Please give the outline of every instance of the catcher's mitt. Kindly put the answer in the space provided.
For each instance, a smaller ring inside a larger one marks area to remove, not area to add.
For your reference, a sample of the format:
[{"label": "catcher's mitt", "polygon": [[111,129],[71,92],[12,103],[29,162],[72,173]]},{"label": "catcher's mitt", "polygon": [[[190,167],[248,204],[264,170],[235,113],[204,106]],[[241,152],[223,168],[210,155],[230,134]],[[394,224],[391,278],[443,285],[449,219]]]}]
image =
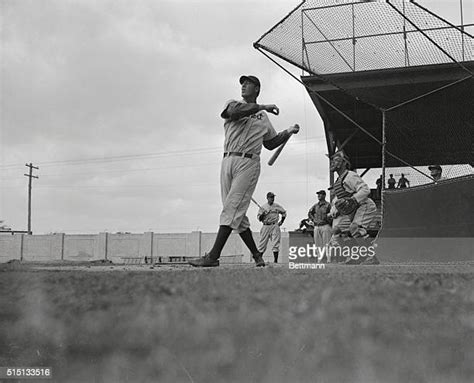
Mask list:
[{"label": "catcher's mitt", "polygon": [[359,207],[359,203],[353,198],[342,198],[344,199],[339,199],[335,202],[335,206],[340,215],[348,215],[354,212]]}]

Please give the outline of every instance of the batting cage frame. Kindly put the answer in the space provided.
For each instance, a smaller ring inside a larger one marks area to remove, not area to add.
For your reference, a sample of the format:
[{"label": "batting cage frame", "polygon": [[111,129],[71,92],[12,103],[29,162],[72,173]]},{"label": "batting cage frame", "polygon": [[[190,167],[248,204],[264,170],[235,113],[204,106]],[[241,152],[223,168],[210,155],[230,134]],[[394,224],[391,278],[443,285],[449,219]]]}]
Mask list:
[{"label": "batting cage frame", "polygon": [[[464,24],[461,1],[461,25],[455,25],[413,0],[360,1],[308,0],[302,2],[253,44],[256,49],[304,86],[323,120],[329,157],[338,150],[345,150],[355,169],[381,168],[382,185],[385,185],[387,169],[406,168],[413,170],[422,180],[416,187],[425,189],[438,185],[427,171],[429,165],[438,164],[456,169],[453,179],[459,178],[468,189],[473,187],[474,145],[472,141],[472,131],[474,127],[473,101],[474,45],[474,24]],[[382,222],[386,222],[387,215],[393,216],[392,209],[401,193],[409,193],[415,199],[407,204],[412,207],[420,203],[415,189],[390,191],[383,188],[380,204]],[[474,237],[472,217],[472,201],[471,208],[461,212],[461,221],[445,229],[454,236]],[[425,235],[429,237],[445,232],[435,221]],[[302,70],[299,78],[282,65],[281,60]],[[406,236],[401,227],[394,229],[389,224],[386,228],[392,236]],[[463,200],[474,199],[472,192],[461,193]],[[435,193],[431,204],[447,196]],[[459,206],[453,206],[453,214],[460,214]],[[330,184],[334,184],[334,173],[330,172]]]}]

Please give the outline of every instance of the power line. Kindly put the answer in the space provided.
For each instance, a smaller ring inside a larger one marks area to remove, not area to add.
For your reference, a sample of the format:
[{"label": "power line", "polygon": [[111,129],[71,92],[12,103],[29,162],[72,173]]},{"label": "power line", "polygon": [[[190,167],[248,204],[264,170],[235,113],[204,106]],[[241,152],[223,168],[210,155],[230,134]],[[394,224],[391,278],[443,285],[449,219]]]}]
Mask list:
[{"label": "power line", "polygon": [[[123,175],[133,173],[145,172],[150,171],[170,171],[174,169],[187,169],[214,166],[212,165],[219,166],[219,163],[213,162],[207,162],[203,163],[197,164],[173,165],[170,165],[159,167],[137,168],[127,169],[120,169],[98,170],[96,168],[94,174],[98,175],[111,174],[118,174]],[[296,153],[288,151],[285,155],[292,158],[299,158],[305,156],[307,157],[307,153]],[[88,171],[82,171],[84,172],[67,173],[68,176],[90,176],[92,172]],[[49,173],[51,174],[42,174],[43,177],[64,177],[64,173],[59,173],[55,174]],[[17,179],[17,176],[5,176],[1,179],[6,180]]]},{"label": "power line", "polygon": [[[222,148],[212,147],[214,148],[210,148],[192,149],[184,151],[172,151],[141,154],[120,155],[114,156],[109,156],[97,157],[78,159],[74,159],[51,161],[47,161],[41,162],[41,166],[48,166],[64,164],[65,165],[72,165],[89,163],[104,162],[111,162],[128,160],[133,159],[143,159],[159,157],[166,156],[174,156],[192,155],[210,153],[222,151]],[[8,168],[21,166],[18,164],[9,164],[0,166],[3,168]]]},{"label": "power line", "polygon": [[[221,152],[224,149],[221,147],[209,147],[205,148],[202,148],[177,151],[169,151],[150,153],[109,156],[85,158],[79,159],[70,159],[40,162],[41,167],[47,167],[63,165],[65,166],[102,163],[106,163],[130,160],[147,159],[171,156],[181,157],[189,155],[197,155],[217,153]],[[0,168],[9,169],[17,168],[23,166],[22,164],[7,164],[5,165],[0,165]],[[288,144],[295,145],[301,145],[306,143],[304,141],[294,141]],[[320,137],[307,139],[306,141],[315,141],[320,139]]]}]

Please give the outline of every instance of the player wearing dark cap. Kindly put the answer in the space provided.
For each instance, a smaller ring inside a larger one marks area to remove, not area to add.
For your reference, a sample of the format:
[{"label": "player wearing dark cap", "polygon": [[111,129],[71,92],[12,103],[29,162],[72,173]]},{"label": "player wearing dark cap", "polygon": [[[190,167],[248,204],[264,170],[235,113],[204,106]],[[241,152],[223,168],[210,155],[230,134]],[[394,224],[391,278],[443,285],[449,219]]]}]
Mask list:
[{"label": "player wearing dark cap", "polygon": [[308,217],[313,221],[314,225],[314,241],[316,246],[321,248],[325,246],[330,241],[332,233],[331,223],[331,219],[328,215],[331,207],[330,203],[325,200],[326,196],[326,190],[320,190],[316,193],[318,198],[318,202],[312,206],[308,213]]},{"label": "player wearing dark cap", "polygon": [[[280,227],[286,218],[286,210],[280,205],[274,202],[275,198],[275,194],[271,192],[267,192],[267,202],[260,207],[258,212],[257,217],[263,224],[263,225],[260,231],[260,240],[258,246],[259,252],[263,254],[267,247],[269,241],[273,242],[273,247],[272,249],[274,257],[274,262],[277,263],[279,254],[281,237],[281,232]],[[281,220],[279,219],[281,214]]]},{"label": "player wearing dark cap", "polygon": [[220,174],[221,192],[223,207],[220,217],[220,226],[212,249],[200,258],[188,262],[195,267],[212,267],[219,266],[219,259],[222,250],[232,230],[237,231],[251,253],[257,266],[265,266],[262,255],[257,248],[250,229],[250,223],[246,214],[260,174],[260,154],[263,146],[269,150],[275,149],[292,135],[300,130],[297,125],[277,133],[273,127],[266,112],[279,115],[279,108],[273,104],[257,104],[257,99],[261,89],[261,81],[253,75],[245,75],[240,78],[242,101],[230,100],[224,106],[221,116],[224,120],[224,151]]}]

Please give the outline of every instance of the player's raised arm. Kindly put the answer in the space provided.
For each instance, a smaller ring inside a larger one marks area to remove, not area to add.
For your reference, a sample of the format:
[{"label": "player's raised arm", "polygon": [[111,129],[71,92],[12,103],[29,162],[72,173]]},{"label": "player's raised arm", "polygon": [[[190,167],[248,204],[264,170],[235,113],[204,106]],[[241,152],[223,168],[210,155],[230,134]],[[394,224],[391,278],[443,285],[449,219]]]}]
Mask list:
[{"label": "player's raised arm", "polygon": [[278,107],[276,105],[272,104],[267,105],[263,104],[250,103],[234,101],[230,101],[226,106],[221,115],[222,118],[227,119],[234,121],[244,117],[248,117],[255,114],[260,111],[264,110],[268,112],[273,114],[278,115],[279,111]]}]

